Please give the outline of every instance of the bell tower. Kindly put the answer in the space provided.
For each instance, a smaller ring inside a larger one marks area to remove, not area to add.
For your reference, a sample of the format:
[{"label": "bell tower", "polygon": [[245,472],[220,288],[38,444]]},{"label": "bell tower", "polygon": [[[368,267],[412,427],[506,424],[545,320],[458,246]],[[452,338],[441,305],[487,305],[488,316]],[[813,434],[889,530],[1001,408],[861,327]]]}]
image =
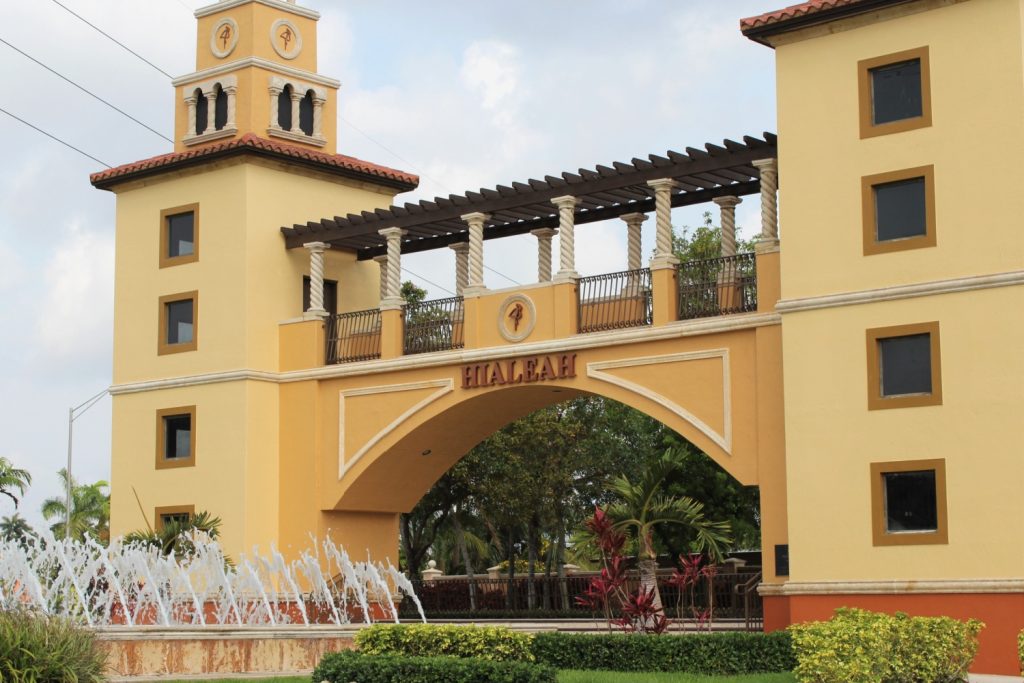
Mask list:
[{"label": "bell tower", "polygon": [[197,26],[196,71],[175,79],[175,151],[182,151],[251,134],[304,146],[333,154],[336,150],[336,130],[338,81],[317,74],[317,24],[320,13],[287,0],[221,0],[216,3],[196,10]]}]

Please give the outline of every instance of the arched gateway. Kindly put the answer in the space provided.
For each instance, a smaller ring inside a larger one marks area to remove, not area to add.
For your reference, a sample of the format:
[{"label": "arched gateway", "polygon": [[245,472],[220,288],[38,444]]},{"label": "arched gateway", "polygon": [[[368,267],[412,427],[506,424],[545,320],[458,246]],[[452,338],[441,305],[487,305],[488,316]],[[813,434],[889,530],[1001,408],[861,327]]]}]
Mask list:
[{"label": "arched gateway", "polygon": [[[117,193],[111,531],[117,535],[203,509],[223,518],[223,540],[230,554],[273,544],[287,553],[328,531],[358,556],[397,559],[397,513],[410,509],[436,478],[484,436],[537,408],[583,393],[611,396],[682,433],[740,481],[761,487],[766,628],[825,617],[842,605],[985,620],[978,666],[990,672],[1015,672],[1015,635],[1024,625],[1024,557],[1016,540],[1024,513],[1018,429],[1024,361],[1020,348],[1024,280],[1018,223],[1024,204],[1011,164],[1023,139],[1020,0],[851,0],[841,3],[813,2],[743,21],[742,32],[776,50],[780,148],[773,134],[676,151],[389,208],[396,194],[416,188],[416,176],[336,153],[339,82],[316,73],[316,11],[282,0],[223,0],[198,10],[197,71],[176,79],[175,152],[93,174],[93,185]],[[721,212],[722,250],[718,258],[679,264],[672,252],[671,209],[701,203]],[[398,297],[403,254],[451,248],[456,297],[410,305]],[[499,292],[483,286],[484,261],[500,262],[499,238],[529,233],[537,238],[538,282]],[[620,272],[582,278],[575,270],[575,246],[592,222],[619,220],[628,245]],[[761,222],[756,253],[735,253],[735,205],[760,194]],[[784,178],[785,250],[780,252],[776,202],[779,161]],[[654,257],[642,259],[641,230],[654,235]]]}]

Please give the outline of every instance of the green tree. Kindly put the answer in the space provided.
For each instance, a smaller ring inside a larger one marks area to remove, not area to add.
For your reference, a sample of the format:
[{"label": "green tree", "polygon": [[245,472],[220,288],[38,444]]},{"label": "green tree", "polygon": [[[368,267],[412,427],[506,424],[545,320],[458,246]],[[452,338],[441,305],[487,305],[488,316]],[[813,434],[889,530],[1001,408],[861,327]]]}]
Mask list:
[{"label": "green tree", "polygon": [[[71,539],[84,540],[88,536],[106,544],[109,540],[110,500],[108,483],[102,480],[86,485],[79,484],[72,478],[71,482],[72,498],[72,510],[69,522],[65,496],[52,497],[45,500],[42,506],[42,515],[47,521],[55,520],[50,529],[56,538],[64,538],[69,525]],[[66,469],[61,469],[58,473],[65,491],[68,484],[68,475]]]},{"label": "green tree", "polygon": [[199,511],[189,517],[186,522],[172,521],[164,524],[162,528],[156,531],[150,528],[131,532],[124,537],[125,542],[149,546],[157,549],[165,556],[181,557],[194,551],[192,537],[195,532],[201,532],[214,541],[218,538],[222,521],[219,517],[215,517],[206,511]]},{"label": "green tree", "polygon": [[[684,262],[695,260],[718,258],[721,254],[721,228],[715,225],[710,211],[704,211],[702,218],[702,223],[694,229],[689,226],[683,226],[679,231],[673,230],[673,251],[678,258]],[[756,238],[748,240],[737,237],[736,243],[737,253],[746,253],[753,252]],[[739,225],[736,232],[740,231]]]},{"label": "green tree", "polygon": [[409,280],[402,283],[400,290],[400,296],[404,299],[407,304],[416,304],[420,303],[426,299],[427,293],[425,289],[419,287]]},{"label": "green tree", "polygon": [[0,519],[0,540],[16,543],[24,548],[30,539],[36,538],[36,533],[24,518],[17,513],[10,516]]},{"label": "green tree", "polygon": [[31,484],[32,478],[29,472],[23,469],[15,468],[12,463],[5,458],[0,457],[0,493],[9,498],[13,501],[16,509],[19,503],[19,498],[11,492],[17,489],[18,495],[23,496],[29,485]]},{"label": "green tree", "polygon": [[641,588],[653,592],[655,608],[661,612],[662,606],[656,578],[658,552],[655,541],[655,530],[659,527],[669,525],[685,527],[693,531],[695,538],[695,550],[706,552],[715,560],[721,559],[723,546],[730,542],[730,530],[728,522],[708,520],[704,512],[704,505],[688,496],[668,496],[665,491],[665,480],[682,466],[679,449],[668,448],[661,457],[651,463],[632,478],[624,474],[612,480],[611,487],[618,500],[607,508],[606,512],[613,523],[613,528],[625,534],[636,550]]}]

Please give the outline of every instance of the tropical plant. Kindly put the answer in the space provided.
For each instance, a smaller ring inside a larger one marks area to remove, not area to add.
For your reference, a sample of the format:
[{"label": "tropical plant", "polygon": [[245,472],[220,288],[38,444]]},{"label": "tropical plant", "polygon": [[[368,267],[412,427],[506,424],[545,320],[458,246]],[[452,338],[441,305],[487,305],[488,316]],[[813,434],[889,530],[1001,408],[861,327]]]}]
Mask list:
[{"label": "tropical plant", "polygon": [[[70,525],[70,537],[79,540],[91,537],[103,543],[109,542],[110,499],[108,482],[101,480],[88,485],[79,484],[72,478],[70,483],[72,492],[72,508],[69,522],[65,496],[47,498],[42,505],[42,515],[47,521],[55,520],[50,529],[56,538],[64,538]],[[68,487],[68,474],[64,468],[57,472],[64,489]]]},{"label": "tropical plant", "polygon": [[5,458],[0,457],[0,494],[6,496],[12,500],[16,509],[19,503],[19,498],[12,493],[13,490],[17,490],[19,495],[23,496],[26,490],[31,483],[32,478],[29,472],[23,469],[15,468],[11,462]]},{"label": "tropical plant", "polygon": [[24,518],[17,513],[10,516],[0,519],[0,540],[8,542],[13,542],[25,548],[29,540],[36,537],[36,533]]},{"label": "tropical plant", "polygon": [[211,540],[218,538],[222,520],[206,511],[199,511],[189,517],[187,521],[168,521],[158,531],[150,528],[131,532],[124,537],[124,542],[149,546],[158,549],[162,555],[180,557],[192,553],[195,548],[193,540],[196,532],[203,534]]},{"label": "tropical plant", "polygon": [[18,683],[104,683],[107,656],[105,649],[96,645],[96,636],[92,630],[80,627],[63,618],[19,610],[0,611],[0,680]]},{"label": "tropical plant", "polygon": [[655,529],[660,526],[677,525],[690,529],[694,535],[694,551],[707,553],[716,562],[722,558],[722,546],[730,542],[730,527],[728,523],[707,520],[703,504],[687,496],[666,496],[663,490],[665,481],[681,464],[681,455],[675,448],[668,448],[662,456],[641,470],[637,479],[623,474],[612,481],[611,488],[618,500],[605,509],[614,530],[623,533],[632,544],[637,554],[641,588],[651,593],[655,610],[662,611],[662,604],[656,580],[657,552],[655,545]]}]

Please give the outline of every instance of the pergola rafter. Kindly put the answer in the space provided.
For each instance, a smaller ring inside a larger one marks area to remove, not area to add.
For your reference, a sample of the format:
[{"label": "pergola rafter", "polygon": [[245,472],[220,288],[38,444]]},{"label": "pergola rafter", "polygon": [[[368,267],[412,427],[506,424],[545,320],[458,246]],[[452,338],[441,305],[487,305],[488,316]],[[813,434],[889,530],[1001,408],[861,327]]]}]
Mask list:
[{"label": "pergola rafter", "polygon": [[288,248],[296,248],[310,242],[326,242],[335,247],[355,251],[361,261],[386,253],[385,239],[377,231],[395,226],[408,232],[402,239],[401,252],[410,253],[440,248],[468,240],[468,227],[461,216],[477,212],[489,215],[482,234],[485,240],[524,234],[536,229],[558,227],[558,211],[551,199],[569,194],[580,200],[574,214],[575,224],[597,222],[636,212],[654,211],[654,194],[647,181],[670,178],[677,182],[671,201],[673,207],[705,203],[722,196],[744,196],[760,192],[760,175],[752,162],[777,157],[777,137],[765,132],[762,138],[744,136],[742,143],[726,139],[721,146],[708,143],[701,149],[687,147],[684,153],[669,151],[663,156],[651,155],[646,159],[635,158],[629,163],[619,162],[552,176],[488,188],[381,209],[323,219],[281,228]]}]

